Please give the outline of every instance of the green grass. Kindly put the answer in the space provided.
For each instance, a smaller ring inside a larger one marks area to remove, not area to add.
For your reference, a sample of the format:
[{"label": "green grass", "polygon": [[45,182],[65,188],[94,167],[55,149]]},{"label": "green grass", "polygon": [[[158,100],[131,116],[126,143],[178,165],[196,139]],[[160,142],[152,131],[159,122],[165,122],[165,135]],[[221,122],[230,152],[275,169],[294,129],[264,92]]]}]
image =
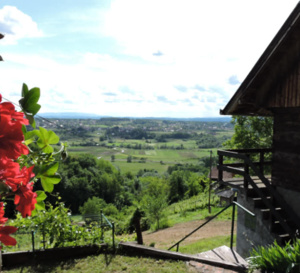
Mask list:
[{"label": "green grass", "polygon": [[[199,158],[204,157],[210,156],[210,149],[193,149],[195,150],[187,149],[182,150],[170,149],[142,150],[114,147],[116,148],[108,148],[97,146],[72,146],[68,148],[69,155],[76,154],[88,153],[92,154],[98,158],[101,158],[110,161],[113,154],[115,157],[115,161],[113,164],[119,168],[122,173],[129,171],[133,173],[137,172],[141,169],[154,169],[161,173],[165,172],[168,168],[170,166],[181,163],[182,164],[187,163],[198,164]],[[132,157],[132,163],[127,163],[127,158],[130,154]],[[147,163],[140,163],[141,158],[145,159]],[[217,149],[212,149],[215,156]],[[160,163],[162,160],[163,164]]]},{"label": "green grass", "polygon": [[[172,226],[179,223],[183,223],[196,220],[202,220],[207,219],[207,217],[213,216],[219,212],[224,208],[222,207],[211,207],[211,213],[209,213],[207,208],[200,210],[188,211],[184,211],[171,214],[168,214],[168,222],[170,226]],[[232,214],[232,208],[228,208],[227,210],[220,214],[217,218],[212,221],[214,221],[221,220],[219,221],[227,220],[231,220]]]},{"label": "green grass", "polygon": [[108,273],[112,272],[117,273],[121,272],[140,273],[151,273],[155,272],[166,273],[183,273],[188,272],[187,264],[183,261],[162,260],[149,258],[137,257],[131,257],[116,255],[115,256],[102,254],[97,256],[91,256],[86,258],[70,260],[63,262],[55,262],[34,266],[30,266],[14,269],[7,271],[5,270],[1,272],[9,272],[13,273],[20,272],[27,273],[42,272],[40,273],[49,272],[57,273],[64,272],[64,273],[71,272],[83,272],[87,273],[102,272]]},{"label": "green grass", "polygon": [[[188,244],[185,245],[183,241],[183,244],[179,246],[179,252],[187,254],[195,254],[211,250],[218,247],[225,245],[229,247],[230,247],[230,244],[231,236],[225,235],[227,236],[218,236],[211,238],[209,238],[201,239],[194,243]],[[234,235],[234,241],[233,246],[235,246],[236,242],[236,235]]]},{"label": "green grass", "polygon": [[112,163],[114,164],[113,165],[118,167],[121,171],[123,173],[124,173],[129,171],[133,173],[137,173],[140,169],[154,169],[158,171],[159,173],[163,173],[167,171],[168,165],[163,165],[158,162],[154,162],[138,163],[134,162],[130,163],[128,163],[125,161],[116,161]]}]

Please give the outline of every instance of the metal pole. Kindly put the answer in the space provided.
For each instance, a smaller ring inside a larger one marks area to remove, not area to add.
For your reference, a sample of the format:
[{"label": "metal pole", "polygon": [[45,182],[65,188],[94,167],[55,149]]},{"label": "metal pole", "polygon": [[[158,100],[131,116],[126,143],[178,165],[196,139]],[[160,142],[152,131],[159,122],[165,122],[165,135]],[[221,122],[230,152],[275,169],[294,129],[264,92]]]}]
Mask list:
[{"label": "metal pole", "polygon": [[232,251],[233,248],[233,243],[234,229],[235,213],[235,203],[232,203],[232,218],[231,233],[231,240],[230,247]]},{"label": "metal pole", "polygon": [[170,247],[168,250],[170,250],[178,244],[179,244],[191,235],[201,228],[208,223],[214,219],[219,215],[226,210],[231,206],[232,206],[232,203],[230,204],[223,209],[208,220],[204,223],[202,224],[197,228],[191,232],[179,241]]},{"label": "metal pole", "polygon": [[113,245],[113,249],[115,252],[115,226],[113,221],[112,224],[112,233]]},{"label": "metal pole", "polygon": [[34,235],[34,231],[31,231],[32,239],[32,252],[35,252],[35,246]]},{"label": "metal pole", "polygon": [[104,233],[103,226],[103,210],[101,210],[100,220],[101,228],[101,240],[103,243],[104,239],[104,235],[103,231]]}]

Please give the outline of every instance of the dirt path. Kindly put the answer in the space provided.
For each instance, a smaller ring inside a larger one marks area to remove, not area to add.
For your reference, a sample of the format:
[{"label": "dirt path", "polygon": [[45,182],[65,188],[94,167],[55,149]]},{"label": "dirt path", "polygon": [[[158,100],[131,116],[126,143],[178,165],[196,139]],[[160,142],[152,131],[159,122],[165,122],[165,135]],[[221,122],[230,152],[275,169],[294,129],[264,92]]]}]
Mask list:
[{"label": "dirt path", "polygon": [[[155,232],[149,233],[151,232],[143,232],[143,236],[144,244],[148,245],[153,242],[155,242],[155,247],[160,248],[165,248],[170,246],[178,241],[198,227],[206,220],[201,220],[199,221],[194,221],[183,223],[177,224],[172,227]],[[194,242],[200,239],[213,237],[217,236],[221,236],[230,235],[231,231],[231,221],[212,221],[194,233],[194,234],[187,238],[183,244],[189,244]]]}]

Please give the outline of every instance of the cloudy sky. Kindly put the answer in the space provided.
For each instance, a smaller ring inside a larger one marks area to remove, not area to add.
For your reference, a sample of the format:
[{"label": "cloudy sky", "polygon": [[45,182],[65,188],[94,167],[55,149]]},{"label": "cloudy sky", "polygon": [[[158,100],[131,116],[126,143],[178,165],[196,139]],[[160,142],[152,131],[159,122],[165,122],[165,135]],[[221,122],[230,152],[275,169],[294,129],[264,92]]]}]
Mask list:
[{"label": "cloudy sky", "polygon": [[0,91],[3,97],[15,102],[19,101],[22,83],[27,83],[29,87],[41,87],[41,112],[79,112],[113,116],[168,117],[213,117],[219,115],[219,109],[224,107],[296,5],[299,0],[127,0],[53,0],[49,1],[33,0],[2,0],[0,7],[0,32],[6,35],[0,42],[0,54],[5,61],[0,63]]}]

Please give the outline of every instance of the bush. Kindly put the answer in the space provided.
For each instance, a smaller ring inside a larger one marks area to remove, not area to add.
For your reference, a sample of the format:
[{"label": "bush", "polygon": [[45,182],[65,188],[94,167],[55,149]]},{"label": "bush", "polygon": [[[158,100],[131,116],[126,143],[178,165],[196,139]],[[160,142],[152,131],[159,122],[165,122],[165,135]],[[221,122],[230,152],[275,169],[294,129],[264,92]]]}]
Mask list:
[{"label": "bush", "polygon": [[106,202],[102,199],[97,197],[94,197],[90,198],[84,203],[82,207],[79,208],[80,213],[83,215],[100,215],[101,209],[102,209],[106,206]]},{"label": "bush", "polygon": [[260,246],[256,249],[252,250],[251,255],[252,255],[248,260],[250,273],[257,269],[265,270],[266,272],[299,273],[300,265],[300,239],[296,239],[293,243],[288,243],[283,247],[279,246],[275,240],[274,244],[267,247],[262,247]]}]

